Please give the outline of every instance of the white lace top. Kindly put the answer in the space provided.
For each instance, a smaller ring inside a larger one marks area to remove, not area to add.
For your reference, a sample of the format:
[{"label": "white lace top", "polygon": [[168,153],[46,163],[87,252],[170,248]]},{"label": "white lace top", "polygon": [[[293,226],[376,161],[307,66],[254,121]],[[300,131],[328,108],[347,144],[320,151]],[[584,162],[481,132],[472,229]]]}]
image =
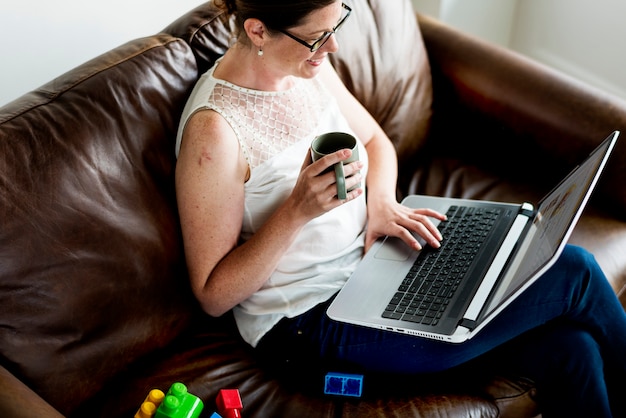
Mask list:
[{"label": "white lace top", "polygon": [[[287,91],[269,92],[246,89],[212,77],[215,66],[200,78],[189,99],[182,116],[176,143],[177,156],[180,148],[183,130],[188,120],[199,109],[210,109],[216,111],[226,119],[234,131],[250,167],[250,177],[245,186],[245,204],[241,238],[246,240],[254,234],[291,192],[311,142],[319,134],[332,131],[352,132],[340,111],[334,98],[317,79],[298,79],[295,85]],[[340,289],[362,256],[366,218],[365,195],[341,206],[309,222],[303,229],[281,260],[276,270],[260,290],[234,309],[234,314],[241,336],[254,347],[262,336],[282,318],[297,316],[329,298]],[[367,174],[367,152],[360,142],[359,156],[366,164],[361,174]]]}]

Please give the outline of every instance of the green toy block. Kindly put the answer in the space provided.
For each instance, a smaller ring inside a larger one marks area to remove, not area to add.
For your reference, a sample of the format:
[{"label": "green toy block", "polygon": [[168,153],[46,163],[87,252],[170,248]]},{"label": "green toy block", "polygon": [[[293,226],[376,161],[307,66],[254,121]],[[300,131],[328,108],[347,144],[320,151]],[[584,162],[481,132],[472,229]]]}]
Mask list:
[{"label": "green toy block", "polygon": [[177,382],[171,386],[161,404],[156,411],[155,418],[198,418],[204,407],[202,400],[196,396],[187,392],[187,388],[183,383]]}]

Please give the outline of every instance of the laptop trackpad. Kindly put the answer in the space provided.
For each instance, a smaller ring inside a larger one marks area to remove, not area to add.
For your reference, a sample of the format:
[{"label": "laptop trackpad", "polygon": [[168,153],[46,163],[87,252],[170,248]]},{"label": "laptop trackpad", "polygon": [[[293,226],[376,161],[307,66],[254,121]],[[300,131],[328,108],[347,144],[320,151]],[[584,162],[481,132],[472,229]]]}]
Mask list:
[{"label": "laptop trackpad", "polygon": [[381,259],[399,261],[404,261],[408,259],[414,251],[399,238],[395,237],[387,237],[376,253],[374,258]]}]

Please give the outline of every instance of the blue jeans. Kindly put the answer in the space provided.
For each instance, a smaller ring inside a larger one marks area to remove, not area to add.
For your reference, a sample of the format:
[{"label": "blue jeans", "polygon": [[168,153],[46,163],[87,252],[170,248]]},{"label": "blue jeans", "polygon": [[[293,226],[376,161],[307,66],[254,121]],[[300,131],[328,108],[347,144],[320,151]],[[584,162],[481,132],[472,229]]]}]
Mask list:
[{"label": "blue jeans", "polygon": [[592,417],[626,417],[626,404],[617,391],[626,377],[626,313],[592,255],[579,247],[568,245],[555,265],[524,293],[472,339],[460,344],[455,344],[340,323],[329,319],[325,314],[328,303],[322,304],[296,318],[282,320],[259,343],[257,350],[261,356],[298,356],[287,347],[306,347],[302,355],[318,357],[335,365],[342,364],[368,372],[427,374],[472,365],[499,373],[512,373],[532,379],[537,386],[543,416]]}]

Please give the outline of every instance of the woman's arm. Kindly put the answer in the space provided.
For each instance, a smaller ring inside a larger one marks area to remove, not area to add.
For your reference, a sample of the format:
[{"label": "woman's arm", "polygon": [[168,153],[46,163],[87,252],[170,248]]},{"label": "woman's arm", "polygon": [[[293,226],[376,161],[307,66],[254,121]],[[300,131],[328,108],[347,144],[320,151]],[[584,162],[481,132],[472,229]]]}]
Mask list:
[{"label": "woman's arm", "polygon": [[[214,316],[219,316],[246,299],[261,287],[275,269],[280,259],[291,244],[300,230],[308,221],[341,204],[335,197],[333,173],[319,176],[327,167],[348,157],[350,152],[339,151],[311,164],[309,155],[304,160],[301,173],[291,194],[262,227],[244,244],[238,245],[244,211],[244,187],[248,166],[242,155],[238,141],[233,131],[223,118],[213,111],[204,110],[192,116],[185,129],[176,169],[176,189],[186,257],[193,292],[207,313]],[[360,164],[354,163],[346,167],[347,173],[352,174],[361,168]],[[359,189],[350,193],[347,200],[355,199],[363,192]]]},{"label": "woman's arm", "polygon": [[387,235],[397,236],[404,240],[411,247],[420,250],[421,246],[409,231],[414,231],[427,241],[432,247],[439,247],[439,242],[442,238],[439,232],[429,218],[445,219],[445,216],[431,209],[409,209],[401,205],[396,201],[397,163],[397,156],[390,140],[379,125],[369,113],[347,89],[330,64],[326,62],[321,74],[322,80],[338,101],[341,110],[347,119],[351,127],[364,144],[368,152],[369,164],[367,181],[368,205],[368,229],[366,237],[366,251],[372,245],[377,238]]}]

